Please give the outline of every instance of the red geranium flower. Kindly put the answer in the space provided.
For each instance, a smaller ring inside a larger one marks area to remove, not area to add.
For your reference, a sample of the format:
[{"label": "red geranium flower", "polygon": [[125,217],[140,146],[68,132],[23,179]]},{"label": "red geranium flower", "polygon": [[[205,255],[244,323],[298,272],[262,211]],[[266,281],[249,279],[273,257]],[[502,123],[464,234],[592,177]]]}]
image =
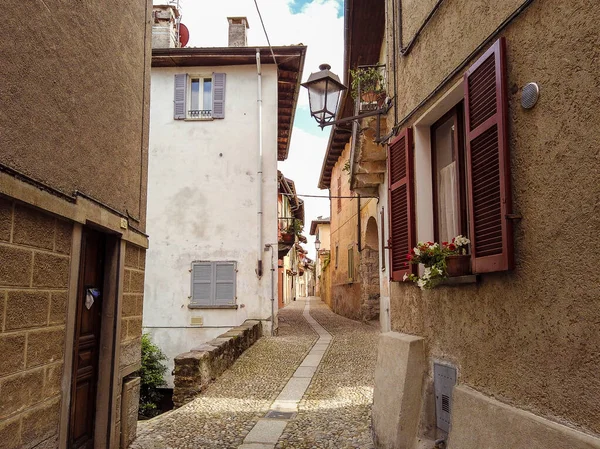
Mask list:
[{"label": "red geranium flower", "polygon": [[406,257],[408,261],[412,260],[413,256],[410,254],[409,253]]},{"label": "red geranium flower", "polygon": [[452,251],[454,251],[456,249],[456,245],[453,243],[452,243],[447,247]]},{"label": "red geranium flower", "polygon": [[446,241],[441,243],[444,245],[442,246],[447,246],[448,244],[448,242]]}]

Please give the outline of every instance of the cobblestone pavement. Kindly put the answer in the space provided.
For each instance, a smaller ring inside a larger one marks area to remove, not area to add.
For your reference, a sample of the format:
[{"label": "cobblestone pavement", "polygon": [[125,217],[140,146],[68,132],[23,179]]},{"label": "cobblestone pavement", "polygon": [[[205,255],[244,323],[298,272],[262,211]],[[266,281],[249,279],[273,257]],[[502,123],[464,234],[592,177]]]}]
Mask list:
[{"label": "cobblestone pavement", "polygon": [[334,337],[312,382],[299,406],[299,412],[296,418],[288,423],[276,447],[281,449],[326,448],[344,449],[348,448],[373,449],[370,424],[371,408],[373,395],[374,371],[377,353],[378,324],[364,324],[344,318],[331,312],[325,304],[319,301],[312,301],[310,315]]},{"label": "cobblestone pavement", "polygon": [[317,335],[301,315],[306,301],[298,300],[279,312],[279,335],[275,337],[263,337],[244,353],[229,370],[228,370],[199,397],[180,408],[139,425],[137,440],[129,447],[133,449],[177,449],[181,448],[198,449],[233,449],[241,445],[244,438],[260,417],[264,415],[273,401],[310,349]]},{"label": "cobblestone pavement", "polygon": [[[280,328],[278,337],[264,337],[242,355],[239,360],[198,398],[177,410],[158,417],[139,426],[137,440],[132,444],[131,449],[203,448],[210,449],[238,448],[248,433],[269,408],[317,339],[317,335],[301,315],[306,301],[296,301],[279,312]],[[324,448],[372,448],[370,421],[378,326],[360,323],[335,315],[320,301],[312,300],[309,314],[332,335],[333,339],[299,406],[298,416],[288,422],[276,446],[281,449]]]}]

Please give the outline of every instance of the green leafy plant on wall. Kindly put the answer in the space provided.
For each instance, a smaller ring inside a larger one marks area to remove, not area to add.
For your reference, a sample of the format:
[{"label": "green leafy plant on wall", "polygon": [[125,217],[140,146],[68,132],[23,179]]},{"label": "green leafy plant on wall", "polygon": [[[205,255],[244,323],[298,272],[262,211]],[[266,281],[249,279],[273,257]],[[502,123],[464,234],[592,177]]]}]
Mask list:
[{"label": "green leafy plant on wall", "polygon": [[322,269],[324,270],[329,266],[330,262],[330,254],[328,253],[323,259],[322,265]]},{"label": "green leafy plant on wall", "polygon": [[290,234],[294,234],[298,236],[302,235],[303,229],[303,225],[301,221],[297,219],[293,219],[289,225],[286,231],[286,233]]},{"label": "green leafy plant on wall", "polygon": [[141,379],[139,415],[144,418],[150,418],[160,414],[159,404],[162,396],[158,389],[167,385],[166,384],[164,376],[168,368],[163,363],[167,358],[156,344],[152,343],[149,334],[142,334],[142,348],[141,367],[139,374]]},{"label": "green leafy plant on wall", "polygon": [[351,91],[352,97],[356,99],[360,93],[361,101],[370,102],[375,101],[380,95],[385,94],[384,79],[382,72],[376,67],[368,67],[364,68],[359,68],[354,70],[350,70],[351,80]]}]

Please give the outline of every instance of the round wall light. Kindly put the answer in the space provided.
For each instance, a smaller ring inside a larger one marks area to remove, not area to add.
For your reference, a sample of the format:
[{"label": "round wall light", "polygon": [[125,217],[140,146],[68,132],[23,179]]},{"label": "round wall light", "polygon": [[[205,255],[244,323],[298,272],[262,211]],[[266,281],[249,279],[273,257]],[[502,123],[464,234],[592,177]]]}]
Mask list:
[{"label": "round wall light", "polygon": [[522,107],[526,109],[530,109],[534,107],[538,100],[539,96],[539,87],[536,82],[532,82],[525,85],[522,90],[521,103]]}]

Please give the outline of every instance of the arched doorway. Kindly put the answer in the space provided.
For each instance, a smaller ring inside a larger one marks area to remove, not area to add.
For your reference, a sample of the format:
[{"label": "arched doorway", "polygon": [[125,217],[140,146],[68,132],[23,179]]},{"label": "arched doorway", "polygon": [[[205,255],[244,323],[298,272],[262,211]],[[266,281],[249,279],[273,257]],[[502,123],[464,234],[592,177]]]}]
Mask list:
[{"label": "arched doorway", "polygon": [[371,216],[368,220],[365,229],[364,245],[361,252],[360,263],[359,267],[361,281],[361,313],[363,321],[369,321],[379,319],[380,299],[379,260],[379,244],[378,229],[376,219]]}]

